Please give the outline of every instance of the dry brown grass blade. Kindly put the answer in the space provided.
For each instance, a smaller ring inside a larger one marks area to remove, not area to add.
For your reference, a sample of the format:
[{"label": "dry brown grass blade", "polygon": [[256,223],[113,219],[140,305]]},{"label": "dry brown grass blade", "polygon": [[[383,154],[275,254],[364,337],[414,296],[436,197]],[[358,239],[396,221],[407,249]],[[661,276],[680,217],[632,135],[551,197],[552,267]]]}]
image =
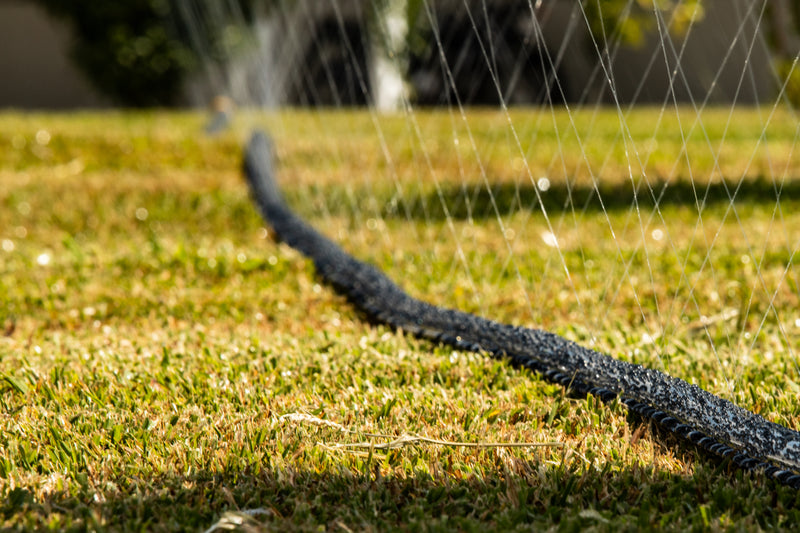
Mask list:
[{"label": "dry brown grass blade", "polygon": [[351,434],[361,434],[371,439],[390,439],[386,442],[376,443],[371,441],[352,443],[317,443],[332,450],[353,449],[386,450],[398,449],[409,445],[428,444],[452,447],[483,448],[520,448],[543,447],[564,447],[565,443],[556,441],[544,442],[472,442],[448,441],[412,434],[404,433],[398,436],[356,431],[334,422],[303,413],[290,413],[281,416],[279,420],[300,423],[305,423],[333,428]]}]

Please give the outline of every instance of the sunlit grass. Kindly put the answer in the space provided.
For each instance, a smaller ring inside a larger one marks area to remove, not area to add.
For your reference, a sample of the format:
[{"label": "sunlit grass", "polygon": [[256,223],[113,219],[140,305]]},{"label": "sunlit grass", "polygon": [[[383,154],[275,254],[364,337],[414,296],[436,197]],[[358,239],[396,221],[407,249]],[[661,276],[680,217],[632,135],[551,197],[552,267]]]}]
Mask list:
[{"label": "sunlit grass", "polygon": [[[470,112],[466,120],[447,112],[376,118],[357,111],[240,116],[233,131],[215,139],[202,136],[203,116],[192,114],[3,115],[0,119],[0,465],[0,525],[9,529],[205,530],[230,511],[259,510],[245,525],[271,530],[442,530],[710,528],[794,527],[797,493],[738,471],[627,420],[622,407],[566,396],[561,388],[479,355],[454,352],[368,323],[315,276],[312,265],[286,246],[273,242],[250,202],[240,171],[242,142],[250,126],[267,126],[274,136],[285,194],[299,212],[355,255],[375,263],[417,297],[517,324],[545,327],[618,357],[652,366],[692,381],[783,424],[798,427],[798,308],[794,248],[800,225],[792,117],[774,115],[760,144],[765,116],[741,111],[726,130],[727,112],[712,109],[692,133],[687,158],[681,155],[681,131],[688,132],[694,118],[686,109],[679,118],[645,110],[626,116],[629,137],[619,137],[616,113],[515,111],[510,118],[493,111]],[[557,443],[562,446],[481,449],[421,444],[392,450],[337,450],[338,443],[389,442],[368,434],[414,434],[447,441]],[[299,412],[346,427],[350,432],[282,417]],[[732,210],[728,198],[744,176]],[[546,176],[547,191],[534,185]]]}]

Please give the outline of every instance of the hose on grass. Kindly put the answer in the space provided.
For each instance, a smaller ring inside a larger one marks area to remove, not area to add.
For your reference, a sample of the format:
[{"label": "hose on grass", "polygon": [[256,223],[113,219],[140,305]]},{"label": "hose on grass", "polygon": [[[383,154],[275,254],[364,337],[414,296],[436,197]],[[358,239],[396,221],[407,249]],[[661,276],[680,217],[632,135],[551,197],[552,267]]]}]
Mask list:
[{"label": "hose on grass", "polygon": [[424,339],[449,345],[461,350],[486,353],[534,371],[580,395],[592,394],[607,403],[619,400],[628,410],[711,453],[724,458],[742,469],[762,471],[765,475],[793,488],[800,489],[800,432],[775,423],[685,381],[643,366],[618,360],[546,331],[503,324],[475,315],[433,305],[412,297],[376,268],[354,258],[295,214],[286,204],[275,180],[271,142],[263,132],[255,132],[247,146],[244,158],[244,170],[254,201],[278,238],[312,260],[319,275],[371,319]]}]

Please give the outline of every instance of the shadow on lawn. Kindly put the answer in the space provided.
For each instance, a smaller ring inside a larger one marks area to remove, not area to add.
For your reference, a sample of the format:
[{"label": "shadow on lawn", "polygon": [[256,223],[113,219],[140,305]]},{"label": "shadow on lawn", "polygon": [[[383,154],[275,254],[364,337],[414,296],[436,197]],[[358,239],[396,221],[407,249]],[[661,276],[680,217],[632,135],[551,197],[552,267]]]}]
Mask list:
[{"label": "shadow on lawn", "polygon": [[[493,185],[490,192],[485,186],[479,185],[471,188],[453,187],[442,191],[451,217],[495,218],[495,206],[501,215],[527,210],[541,214],[542,204],[547,212],[574,211],[578,213],[585,212],[628,210],[634,208],[634,201],[638,201],[639,208],[650,211],[657,203],[660,208],[671,206],[686,207],[696,211],[698,204],[707,207],[728,205],[732,196],[737,207],[746,204],[774,205],[779,197],[783,203],[800,197],[800,180],[787,181],[780,189],[770,181],[763,179],[743,181],[740,185],[733,181],[696,184],[684,180],[666,183],[662,180],[650,180],[650,188],[643,182],[636,191],[629,182],[598,183],[599,195],[592,185],[582,184],[568,188],[564,183],[551,183],[546,191],[539,191],[531,184],[521,184],[505,183]],[[444,217],[444,210],[438,192],[425,196],[423,203],[428,206],[429,217],[436,218]]]},{"label": "shadow on lawn", "polygon": [[[696,212],[698,205],[724,208],[735,193],[734,202],[738,209],[745,205],[774,205],[779,197],[782,205],[800,198],[800,179],[787,180],[782,186],[764,178],[738,182],[732,180],[708,184],[692,183],[686,180],[666,182],[658,179],[649,181],[652,190],[642,183],[636,193],[629,182],[599,183],[599,193],[589,184],[575,185],[569,188],[564,183],[551,183],[546,191],[539,191],[531,184],[498,183],[491,186],[491,192],[482,184],[455,185],[446,183],[441,185],[441,195],[431,186],[428,192],[408,192],[401,198],[388,190],[380,191],[355,188],[350,198],[341,187],[326,187],[315,197],[325,203],[324,208],[334,214],[353,211],[362,216],[364,207],[359,199],[365,198],[376,200],[383,216],[389,218],[412,218],[439,220],[446,218],[446,213],[457,219],[473,218],[478,219],[495,218],[495,204],[501,216],[527,210],[535,214],[542,213],[542,204],[548,213],[580,212],[622,211],[632,209],[636,198],[641,209],[649,211],[657,204],[662,208],[675,206],[689,208]],[[300,200],[292,198],[291,203],[301,208]]]},{"label": "shadow on lawn", "polygon": [[[592,526],[635,529],[658,527],[707,529],[710,524],[743,526],[747,528],[788,527],[800,521],[800,493],[738,470],[729,471],[728,465],[707,456],[694,457],[694,474],[680,475],[665,473],[647,465],[622,470],[602,465],[588,465],[576,454],[559,464],[542,464],[523,451],[510,460],[500,459],[501,450],[482,451],[496,455],[497,470],[480,474],[467,473],[461,478],[421,473],[408,477],[381,476],[376,461],[356,472],[330,466],[320,472],[302,468],[306,451],[295,453],[293,460],[299,466],[276,469],[248,467],[245,471],[203,472],[195,475],[157,474],[150,478],[122,478],[114,481],[119,489],[114,497],[99,502],[88,486],[76,496],[54,493],[39,503],[16,488],[8,493],[1,510],[6,521],[26,515],[36,528],[56,523],[57,529],[94,530],[184,530],[205,531],[230,511],[259,511],[251,518],[238,514],[245,526],[237,530],[378,531],[393,529],[433,531],[511,530],[521,525],[541,530],[557,524],[561,530],[576,531]],[[674,448],[676,442],[669,436],[655,434],[655,445],[693,456],[692,450]]]}]

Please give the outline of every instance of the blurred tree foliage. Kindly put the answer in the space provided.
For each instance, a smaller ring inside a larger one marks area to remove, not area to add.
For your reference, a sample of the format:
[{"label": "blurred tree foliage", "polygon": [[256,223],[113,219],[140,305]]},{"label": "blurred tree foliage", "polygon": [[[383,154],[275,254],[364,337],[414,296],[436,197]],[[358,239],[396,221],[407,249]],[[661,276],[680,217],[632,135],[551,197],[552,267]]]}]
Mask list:
[{"label": "blurred tree foliage", "polygon": [[671,32],[679,35],[684,33],[692,23],[702,20],[704,14],[703,7],[703,0],[589,0],[584,6],[593,36],[601,46],[615,38],[619,39],[621,43],[633,46],[641,45],[648,34],[658,30],[657,22],[654,16],[654,9],[661,11]]},{"label": "blurred tree foliage", "polygon": [[[653,15],[654,7],[663,13],[671,31],[677,34],[684,33],[691,23],[701,20],[704,14],[703,7],[704,0],[590,0],[583,2],[583,8],[593,35],[599,44],[603,44],[613,37],[618,38],[624,44],[634,46],[642,44],[647,34],[657,29]],[[407,0],[409,27],[418,28],[424,13],[425,0]],[[417,33],[412,32],[409,36],[411,43],[410,47],[419,46]],[[380,0],[385,3],[394,0]]]},{"label": "blurred tree foliage", "polygon": [[[284,8],[295,0],[241,0],[226,2],[215,0],[33,0],[52,14],[67,21],[74,29],[75,38],[70,53],[75,63],[98,89],[120,104],[139,107],[173,105],[180,98],[183,83],[187,75],[201,67],[204,60],[225,62],[248,42],[248,27],[260,9],[264,12],[279,3]],[[704,16],[704,0],[589,0],[584,3],[585,13],[594,36],[600,46],[618,37],[622,43],[635,46],[642,43],[648,33],[657,29],[653,10],[660,9],[671,32],[679,34]],[[776,56],[778,73],[790,79],[785,92],[794,103],[800,105],[800,70],[794,61],[800,51],[800,0],[770,0],[766,5],[765,32]],[[409,29],[405,52],[432,45],[425,38],[424,0],[361,0],[372,3],[378,13],[392,2],[404,2],[408,13]]]},{"label": "blurred tree foliage", "polygon": [[775,54],[776,66],[780,79],[786,80],[783,90],[785,95],[794,106],[800,106],[800,66],[797,59],[800,55],[800,0],[772,0],[766,4],[767,29],[766,36]]},{"label": "blurred tree foliage", "polygon": [[223,61],[230,56],[238,43],[244,40],[244,25],[232,23],[253,20],[255,0],[240,0],[235,13],[226,10],[223,2],[204,0],[185,2],[178,0],[34,0],[53,15],[63,19],[73,27],[75,36],[70,52],[73,61],[96,87],[119,104],[136,107],[173,105],[181,95],[182,84],[187,74],[201,66],[200,54],[217,61]]}]

